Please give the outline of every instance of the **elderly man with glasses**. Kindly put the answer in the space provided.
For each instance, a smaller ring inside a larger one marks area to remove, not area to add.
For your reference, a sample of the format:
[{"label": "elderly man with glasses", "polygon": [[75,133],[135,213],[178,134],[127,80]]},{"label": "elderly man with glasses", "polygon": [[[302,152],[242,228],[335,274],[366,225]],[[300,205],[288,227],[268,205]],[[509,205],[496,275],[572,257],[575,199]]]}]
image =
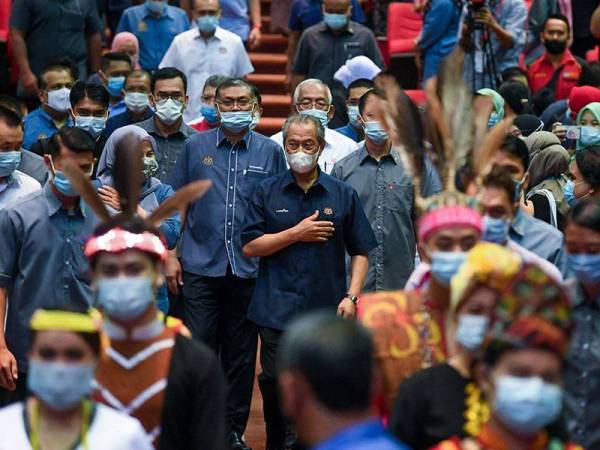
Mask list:
[{"label": "elderly man with glasses", "polygon": [[247,213],[247,205],[262,181],[285,170],[285,163],[282,149],[270,139],[250,130],[254,115],[258,109],[256,88],[243,79],[228,79],[219,85],[216,92],[216,105],[220,120],[220,127],[190,137],[168,182],[175,190],[194,180],[211,179],[212,187],[204,197],[192,205],[188,210],[181,239],[181,266],[174,254],[169,258],[166,270],[169,289],[176,294],[182,287],[185,309],[185,322],[195,338],[203,341],[219,353],[230,387],[227,408],[230,449],[248,449],[242,439],[249,413],[253,387],[257,340],[256,326],[247,319],[247,309],[253,292],[258,269],[258,258],[246,258],[242,253],[241,234],[242,222]]},{"label": "elderly man with glasses", "polygon": [[[335,108],[332,102],[332,95],[328,85],[317,79],[307,79],[298,84],[294,92],[293,98],[295,108],[298,114],[303,115],[308,115],[316,118],[324,128],[324,134],[325,144],[318,162],[320,169],[328,174],[331,172],[336,162],[340,160],[357,149],[357,143],[351,139],[336,131],[327,127],[327,125],[335,113]],[[270,137],[283,147],[283,134],[280,132]]]}]

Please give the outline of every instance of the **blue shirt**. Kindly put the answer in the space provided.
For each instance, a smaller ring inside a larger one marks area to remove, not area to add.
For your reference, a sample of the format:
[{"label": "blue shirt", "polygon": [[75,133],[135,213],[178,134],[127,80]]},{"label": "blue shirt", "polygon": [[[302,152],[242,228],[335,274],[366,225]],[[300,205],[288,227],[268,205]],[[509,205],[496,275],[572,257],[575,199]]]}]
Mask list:
[{"label": "blue shirt", "polygon": [[181,255],[183,270],[197,275],[213,277],[225,276],[229,265],[234,275],[244,278],[256,278],[258,266],[257,258],[248,259],[243,256],[240,237],[242,223],[246,213],[248,203],[260,181],[286,170],[286,164],[281,147],[269,138],[254,132],[247,133],[245,137],[235,145],[231,145],[219,127],[212,130],[190,136],[185,145],[169,178],[168,184],[177,189],[193,181],[207,179],[212,180],[212,187],[201,199],[191,205],[186,216],[186,223],[182,234]]},{"label": "blue shirt", "polygon": [[124,100],[121,100],[115,104],[109,103],[109,115],[115,115],[113,116],[119,115],[123,113],[127,110],[126,104],[125,104]]},{"label": "blue shirt", "polygon": [[306,193],[297,184],[291,172],[287,171],[262,183],[256,191],[248,208],[242,232],[242,245],[246,244],[266,234],[275,234],[291,228],[318,210],[320,214],[317,220],[332,221],[336,230],[326,243],[310,243],[298,242],[288,246],[269,256],[261,258],[258,278],[248,312],[248,318],[261,326],[278,329],[284,329],[288,321],[300,312],[320,308],[328,308],[334,312],[346,293],[346,275],[345,255],[367,255],[369,251],[378,245],[356,192],[351,186],[320,171],[317,180]]},{"label": "blue shirt", "polygon": [[[288,24],[291,31],[297,31],[302,32],[307,28],[316,24],[323,20],[322,4],[322,0],[294,0],[292,5]],[[352,10],[351,20],[355,22],[363,24],[366,21],[359,0],[351,0]]]},{"label": "blue shirt", "polygon": [[351,123],[348,123],[344,126],[336,129],[334,130],[345,136],[355,141],[355,142],[359,142],[363,140],[364,138],[363,136],[359,136],[359,135],[355,127],[352,126]]},{"label": "blue shirt", "polygon": [[566,262],[563,245],[564,240],[563,233],[554,227],[545,222],[535,218],[519,209],[511,227],[509,233],[510,239],[530,251],[547,260],[556,266],[565,277],[567,273]]},{"label": "blue shirt", "polygon": [[29,150],[34,143],[43,138],[49,138],[60,130],[54,123],[50,115],[40,107],[39,107],[24,117],[24,129],[23,148],[28,149]]},{"label": "blue shirt", "polygon": [[0,212],[0,286],[8,290],[9,305],[6,323],[6,340],[9,348],[16,358],[20,371],[27,371],[27,352],[30,338],[29,322],[34,311],[42,307],[59,309],[91,306],[93,298],[88,263],[83,251],[86,240],[92,233],[97,220],[84,204],[69,213],[51,190],[51,183],[47,183],[43,188],[17,201]]},{"label": "blue shirt", "polygon": [[[104,138],[106,141],[115,130],[124,126],[134,124],[138,122],[133,120],[129,110],[116,115],[111,114],[106,122],[106,126],[103,132]],[[146,111],[140,121],[144,121],[152,117],[153,113],[151,109],[147,107]]]},{"label": "blue shirt", "polygon": [[247,41],[249,36],[250,30],[249,13],[248,9],[249,0],[220,0],[220,4],[222,11],[219,26],[239,36],[243,41]]},{"label": "blue shirt", "polygon": [[189,29],[190,25],[187,15],[184,10],[172,6],[168,6],[163,14],[158,19],[151,15],[146,4],[146,3],[128,8],[124,11],[116,31],[116,33],[127,31],[133,33],[138,38],[140,50],[139,61],[142,68],[146,70],[156,70],[159,64],[175,36]]},{"label": "blue shirt", "polygon": [[311,448],[310,450],[406,450],[410,448],[397,441],[390,435],[386,432],[384,428],[378,420],[371,420],[352,426],[341,431],[333,436]]}]

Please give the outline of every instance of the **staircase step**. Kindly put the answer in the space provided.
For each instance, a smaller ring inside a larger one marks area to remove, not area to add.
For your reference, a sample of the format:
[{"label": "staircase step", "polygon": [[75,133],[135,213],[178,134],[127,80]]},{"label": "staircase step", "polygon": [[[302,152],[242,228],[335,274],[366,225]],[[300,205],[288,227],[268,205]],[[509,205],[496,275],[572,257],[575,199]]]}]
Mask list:
[{"label": "staircase step", "polygon": [[246,76],[248,80],[257,86],[261,94],[261,95],[268,94],[275,94],[282,95],[286,94],[286,90],[284,86],[285,79],[285,75],[275,74],[269,74],[257,73]]},{"label": "staircase step", "polygon": [[256,73],[264,73],[281,74],[285,73],[285,70],[287,62],[287,56],[284,54],[279,54],[263,53],[251,52],[249,55]]},{"label": "staircase step", "polygon": [[280,34],[262,33],[262,37],[260,45],[256,50],[257,52],[272,53],[285,53],[287,49],[287,44],[288,40],[284,35]]},{"label": "staircase step", "polygon": [[282,127],[285,122],[286,118],[276,117],[262,117],[259,123],[256,128],[256,131],[266,136],[271,136],[281,131]]},{"label": "staircase step", "polygon": [[289,95],[279,95],[267,94],[262,96],[262,107],[264,111],[263,114],[266,117],[274,117],[287,118],[290,113],[291,109],[291,99]]}]

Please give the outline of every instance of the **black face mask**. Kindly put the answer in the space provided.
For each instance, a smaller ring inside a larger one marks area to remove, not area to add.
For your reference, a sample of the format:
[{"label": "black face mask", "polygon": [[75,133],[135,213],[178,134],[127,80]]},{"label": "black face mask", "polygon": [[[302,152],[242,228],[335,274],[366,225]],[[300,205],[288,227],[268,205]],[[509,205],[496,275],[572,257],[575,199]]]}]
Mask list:
[{"label": "black face mask", "polygon": [[567,43],[566,41],[554,40],[545,40],[544,45],[549,54],[558,55],[562,53],[566,50]]}]

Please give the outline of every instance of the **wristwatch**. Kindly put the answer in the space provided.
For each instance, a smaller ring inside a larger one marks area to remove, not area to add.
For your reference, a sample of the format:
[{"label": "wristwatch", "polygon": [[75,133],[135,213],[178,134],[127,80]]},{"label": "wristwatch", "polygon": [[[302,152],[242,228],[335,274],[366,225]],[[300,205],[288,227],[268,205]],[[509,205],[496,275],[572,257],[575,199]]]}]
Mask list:
[{"label": "wristwatch", "polygon": [[358,304],[358,297],[349,293],[347,293],[344,298],[350,299],[354,305]]}]

